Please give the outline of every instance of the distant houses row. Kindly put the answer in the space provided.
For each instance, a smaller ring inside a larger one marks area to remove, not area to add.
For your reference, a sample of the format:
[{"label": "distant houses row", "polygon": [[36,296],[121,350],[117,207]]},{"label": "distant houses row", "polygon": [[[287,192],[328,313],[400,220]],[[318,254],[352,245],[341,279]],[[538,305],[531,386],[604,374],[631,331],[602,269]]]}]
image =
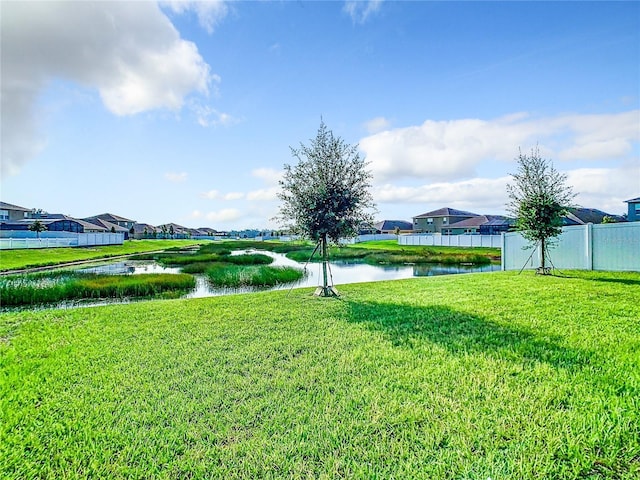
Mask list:
[{"label": "distant houses row", "polygon": [[80,219],[61,214],[52,214],[39,210],[22,207],[4,202],[0,202],[0,230],[26,231],[37,221],[41,223],[47,231],[61,231],[77,233],[123,233],[126,239],[133,238],[139,239],[146,238],[188,238],[200,236],[226,236],[226,232],[219,232],[214,229],[206,227],[195,229],[186,227],[173,223],[154,226],[144,223],[138,223],[133,220],[109,213],[101,214]]},{"label": "distant houses row", "polygon": [[[132,237],[136,239],[153,238],[192,238],[197,237],[248,238],[273,236],[279,232],[252,230],[225,232],[206,227],[190,228],[173,223],[155,226],[107,213],[80,219],[60,214],[51,214],[40,210],[23,207],[0,201],[0,230],[25,231],[38,220],[49,231],[62,231],[80,233],[123,233],[126,239]],[[515,223],[514,219],[499,215],[480,214],[445,207],[412,217],[412,222],[401,220],[384,220],[369,226],[362,226],[361,234],[381,233],[404,234],[410,233],[452,235],[469,234],[494,235],[513,230]],[[626,216],[613,215],[597,209],[585,208],[573,208],[563,219],[564,225],[568,226],[592,223],[596,224],[610,222],[640,221],[640,196],[626,201],[628,212]]]}]

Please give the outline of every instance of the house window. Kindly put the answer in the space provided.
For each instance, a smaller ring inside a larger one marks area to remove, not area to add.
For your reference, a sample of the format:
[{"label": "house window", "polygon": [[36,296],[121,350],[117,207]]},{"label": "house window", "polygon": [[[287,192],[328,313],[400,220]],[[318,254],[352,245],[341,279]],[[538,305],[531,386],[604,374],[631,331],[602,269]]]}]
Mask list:
[{"label": "house window", "polygon": [[0,220],[9,220],[9,211],[7,210],[0,210]]},{"label": "house window", "polygon": [[636,203],[638,204],[635,204],[635,213],[638,215],[640,215],[640,203]]},{"label": "house window", "polygon": [[433,218],[428,218],[426,219],[427,223],[428,224],[433,224]]},{"label": "house window", "polygon": [[448,217],[443,217],[443,224],[447,224],[448,222]]}]

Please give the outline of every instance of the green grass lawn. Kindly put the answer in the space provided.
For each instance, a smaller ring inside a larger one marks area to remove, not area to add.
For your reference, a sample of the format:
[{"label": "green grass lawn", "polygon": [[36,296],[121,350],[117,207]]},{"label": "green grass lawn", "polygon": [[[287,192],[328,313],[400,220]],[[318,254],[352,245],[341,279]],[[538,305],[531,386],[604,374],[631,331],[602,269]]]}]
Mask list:
[{"label": "green grass lawn", "polygon": [[0,314],[0,478],[134,478],[144,479],[219,478],[542,479],[636,479],[640,474],[640,273],[565,273],[563,278],[504,272],[498,273],[416,278],[400,281],[340,286],[341,299],[313,298],[308,289],[186,300],[166,300],[103,307]]},{"label": "green grass lawn", "polygon": [[183,247],[199,244],[203,241],[191,240],[135,240],[131,241],[125,241],[123,245],[100,246],[90,247],[34,249],[0,250],[0,271],[11,270],[32,267],[53,265],[75,261],[97,259],[109,257],[154,251],[177,247]]}]

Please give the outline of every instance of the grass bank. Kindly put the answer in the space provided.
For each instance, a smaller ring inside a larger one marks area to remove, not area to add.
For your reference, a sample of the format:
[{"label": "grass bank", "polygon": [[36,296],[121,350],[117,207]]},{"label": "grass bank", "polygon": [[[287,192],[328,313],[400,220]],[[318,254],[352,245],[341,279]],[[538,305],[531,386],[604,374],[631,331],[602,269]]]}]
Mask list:
[{"label": "grass bank", "polygon": [[170,296],[174,298],[194,288],[196,283],[193,276],[186,274],[151,274],[129,275],[108,275],[79,273],[68,271],[0,277],[0,298],[2,307],[12,307],[35,306],[72,300],[87,299],[123,299],[133,297],[147,297]]},{"label": "grass bank", "polygon": [[[353,260],[360,261],[375,265],[384,264],[418,264],[437,263],[454,265],[459,264],[485,265],[500,260],[500,249],[490,248],[433,247],[417,246],[401,246],[394,240],[366,242],[339,247],[333,246],[329,248],[330,260],[336,260],[349,261]],[[314,251],[312,247],[300,247],[287,253],[287,257],[299,262],[307,262]],[[317,251],[312,260],[317,262],[322,259]]]},{"label": "grass bank", "polygon": [[97,259],[175,248],[181,248],[202,243],[201,241],[183,240],[134,240],[126,242],[122,245],[68,248],[27,249],[11,250],[0,250],[0,271],[55,265],[78,261]]},{"label": "grass bank", "polygon": [[341,300],[313,298],[309,289],[187,300],[173,300],[82,309],[0,314],[0,478],[290,478],[535,479],[638,478],[640,464],[640,274],[568,272],[564,278],[500,273],[420,278],[390,282],[341,286]]}]

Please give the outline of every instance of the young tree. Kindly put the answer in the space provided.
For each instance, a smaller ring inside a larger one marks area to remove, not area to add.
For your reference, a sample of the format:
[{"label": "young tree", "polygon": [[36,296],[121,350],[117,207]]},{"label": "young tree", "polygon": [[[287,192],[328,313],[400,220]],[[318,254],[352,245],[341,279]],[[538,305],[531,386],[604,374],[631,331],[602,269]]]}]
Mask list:
[{"label": "young tree", "polygon": [[316,137],[307,145],[301,144],[299,149],[291,148],[292,155],[299,161],[296,166],[284,164],[284,178],[280,181],[281,191],[278,196],[282,202],[278,219],[294,232],[318,242],[321,252],[323,264],[323,287],[317,291],[320,296],[333,296],[337,293],[328,284],[327,270],[328,264],[328,241],[338,242],[339,239],[356,236],[361,224],[373,221],[370,211],[374,208],[373,198],[370,192],[372,174],[366,168],[367,164],[357,151],[358,145],[351,146],[338,137],[321,121]]},{"label": "young tree", "polygon": [[518,172],[511,175],[514,183],[506,185],[509,201],[506,208],[517,218],[516,228],[524,237],[535,245],[540,245],[541,257],[541,264],[537,272],[547,273],[546,258],[549,241],[561,234],[562,218],[570,207],[575,196],[571,187],[566,185],[567,176],[556,171],[551,161],[541,157],[537,146],[528,156],[520,151],[517,161],[518,165]]},{"label": "young tree", "polygon": [[36,220],[36,221],[30,224],[28,228],[31,231],[35,231],[37,236],[37,238],[39,238],[40,232],[48,230],[47,229],[47,228],[40,220]]}]

